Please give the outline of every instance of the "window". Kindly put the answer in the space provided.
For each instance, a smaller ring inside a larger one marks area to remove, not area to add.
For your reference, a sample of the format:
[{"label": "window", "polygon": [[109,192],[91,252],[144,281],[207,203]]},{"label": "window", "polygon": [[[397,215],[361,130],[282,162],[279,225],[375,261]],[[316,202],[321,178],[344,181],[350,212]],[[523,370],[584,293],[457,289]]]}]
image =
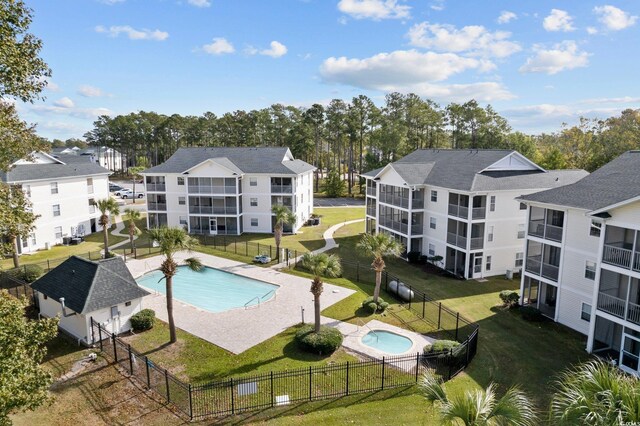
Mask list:
[{"label": "window", "polygon": [[431,202],[437,202],[437,198],[438,194],[437,191],[433,190],[431,190]]},{"label": "window", "polygon": [[430,217],[430,228],[432,229],[436,229],[436,218],[434,217]]},{"label": "window", "polygon": [[186,203],[186,198],[184,197],[178,197],[178,204],[181,205],[185,205]]},{"label": "window", "polygon": [[491,270],[492,256],[486,256],[486,262],[485,269],[486,271],[490,271]]},{"label": "window", "polygon": [[429,256],[435,256],[435,245],[430,243],[429,242],[428,248],[428,252]]},{"label": "window", "polygon": [[586,320],[584,321],[590,322],[591,317],[591,313],[592,307],[588,304],[583,302],[582,304],[581,311],[581,319]]},{"label": "window", "polygon": [[56,239],[61,239],[62,237],[62,227],[60,226],[54,228],[55,236]]},{"label": "window", "polygon": [[251,177],[249,178],[250,182],[250,186],[257,186],[257,177]]},{"label": "window", "polygon": [[519,224],[518,227],[517,238],[520,239],[524,239],[525,237],[525,224]]},{"label": "window", "polygon": [[515,267],[521,267],[523,266],[524,254],[523,252],[518,252],[520,253],[516,253]]},{"label": "window", "polygon": [[494,226],[489,226],[488,231],[487,241],[490,242],[492,242],[494,238]]},{"label": "window", "polygon": [[250,198],[250,206],[255,207],[259,206],[258,205],[258,199],[256,198]]},{"label": "window", "polygon": [[58,194],[58,186],[57,182],[53,182],[50,184],[51,190],[51,194]]},{"label": "window", "polygon": [[588,261],[586,261],[585,268],[585,278],[592,280],[595,280],[596,270],[596,262]]},{"label": "window", "polygon": [[33,245],[35,246],[37,244],[36,239],[35,233],[31,233],[30,235],[32,244]]},{"label": "window", "polygon": [[496,198],[495,196],[491,196],[490,199],[490,211],[493,212],[495,211]]},{"label": "window", "polygon": [[87,190],[89,194],[92,194],[94,192],[93,183],[93,179],[91,178],[87,178]]},{"label": "window", "polygon": [[127,301],[129,302],[125,302],[125,305],[126,307],[131,306],[131,301]]},{"label": "window", "polygon": [[92,198],[91,197],[88,201],[89,209],[89,213],[91,214],[95,213],[96,208],[95,207],[96,204],[94,199]]},{"label": "window", "polygon": [[527,205],[524,203],[520,203],[519,208],[521,210],[527,210]]},{"label": "window", "polygon": [[591,222],[590,231],[590,236],[593,236],[600,237],[601,233],[601,229],[603,223],[592,220]]},{"label": "window", "polygon": [[177,177],[177,185],[180,186],[184,186],[185,184],[185,182],[184,177]]},{"label": "window", "polygon": [[250,223],[252,227],[257,227],[258,225],[258,218],[251,218],[251,222]]},{"label": "window", "polygon": [[53,216],[55,217],[60,216],[60,205],[58,204],[52,206],[53,210]]},{"label": "window", "polygon": [[182,225],[187,225],[187,217],[185,216],[179,216],[179,224]]}]

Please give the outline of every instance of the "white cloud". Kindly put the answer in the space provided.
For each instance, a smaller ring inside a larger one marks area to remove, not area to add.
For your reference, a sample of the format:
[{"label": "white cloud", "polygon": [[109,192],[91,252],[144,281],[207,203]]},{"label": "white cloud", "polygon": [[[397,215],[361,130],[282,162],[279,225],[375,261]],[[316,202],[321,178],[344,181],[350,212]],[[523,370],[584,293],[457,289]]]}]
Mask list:
[{"label": "white cloud", "polygon": [[212,43],[202,46],[202,50],[209,54],[218,55],[235,53],[235,49],[231,43],[227,39],[220,37],[216,37],[218,38],[214,38]]},{"label": "white cloud", "polygon": [[90,119],[94,119],[102,115],[113,115],[112,111],[106,108],[68,108],[57,106],[35,105],[30,107],[30,110],[37,114],[43,115],[54,114],[66,115],[78,118]]},{"label": "white cloud", "polygon": [[449,52],[467,52],[473,55],[492,57],[505,57],[521,50],[519,43],[508,40],[511,35],[511,32],[501,31],[490,32],[484,26],[466,26],[459,29],[449,24],[431,24],[425,22],[412,26],[407,35],[410,40],[410,44],[417,47]]},{"label": "white cloud", "polygon": [[61,90],[59,86],[59,85],[48,79],[47,78],[45,89],[53,92],[57,92]]},{"label": "white cloud", "polygon": [[433,10],[437,11],[441,11],[445,9],[445,5],[444,4],[445,0],[435,0],[435,3],[431,4],[430,7]]},{"label": "white cloud", "polygon": [[93,86],[87,85],[83,85],[78,88],[77,93],[82,96],[87,97],[98,97],[105,96],[105,93],[99,88]]},{"label": "white cloud", "polygon": [[54,105],[58,107],[65,108],[73,108],[75,105],[73,101],[68,97],[64,97],[54,101]]},{"label": "white cloud", "polygon": [[262,50],[259,53],[262,55],[269,56],[273,58],[278,58],[285,55],[288,51],[287,47],[283,44],[277,41],[272,41],[270,44],[270,48]]},{"label": "white cloud", "polygon": [[105,33],[112,37],[117,37],[121,34],[125,34],[130,40],[145,40],[162,41],[166,40],[169,36],[168,32],[157,30],[151,30],[145,29],[137,30],[128,25],[122,26],[112,26],[108,28],[101,25],[95,27],[95,31],[99,33]]},{"label": "white cloud", "polygon": [[405,19],[410,17],[410,13],[411,7],[406,5],[399,4],[398,0],[340,0],[337,7],[342,12],[356,19],[370,19],[374,20],[389,19]]},{"label": "white cloud", "polygon": [[567,32],[575,30],[575,27],[573,27],[573,18],[565,11],[557,9],[552,9],[550,15],[544,18],[543,22],[543,26],[545,30],[553,32],[560,31]]},{"label": "white cloud", "polygon": [[588,26],[586,30],[588,34],[593,35],[598,33],[598,32],[597,28],[593,27],[590,26],[589,28]]},{"label": "white cloud", "polygon": [[575,41],[568,40],[555,45],[550,49],[546,49],[541,45],[534,45],[533,48],[536,54],[534,57],[528,58],[526,62],[519,70],[524,73],[545,73],[551,75],[555,74],[559,72],[587,66],[590,54],[584,51],[580,51]]},{"label": "white cloud", "polygon": [[625,29],[632,26],[636,23],[638,16],[632,16],[628,13],[616,7],[609,5],[594,7],[593,12],[599,16],[598,19],[608,30],[617,31]]},{"label": "white cloud", "polygon": [[203,8],[206,7],[210,7],[211,5],[210,1],[206,0],[188,0],[188,2],[189,4],[194,6]]},{"label": "white cloud", "polygon": [[48,122],[38,123],[37,129],[39,134],[41,129],[58,135],[66,135],[69,137],[80,134],[84,133],[87,129],[81,126],[65,122],[51,121],[46,121]]},{"label": "white cloud", "polygon": [[513,20],[517,19],[517,15],[513,12],[509,11],[502,11],[500,15],[497,19],[498,24],[504,24],[508,23]]}]

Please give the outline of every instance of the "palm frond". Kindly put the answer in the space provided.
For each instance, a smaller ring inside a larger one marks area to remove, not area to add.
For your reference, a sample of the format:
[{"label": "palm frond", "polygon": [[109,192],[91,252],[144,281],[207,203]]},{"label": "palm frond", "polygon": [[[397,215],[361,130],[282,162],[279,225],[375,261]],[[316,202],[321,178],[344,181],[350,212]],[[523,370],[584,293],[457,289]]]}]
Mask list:
[{"label": "palm frond", "polygon": [[433,370],[427,369],[423,374],[420,381],[419,386],[420,389],[427,400],[433,402],[440,401],[438,402],[444,403],[448,401],[448,398],[441,379],[437,376]]},{"label": "palm frond", "polygon": [[203,265],[200,259],[195,257],[191,257],[184,260],[185,263],[188,267],[190,269],[197,272],[201,271],[203,267]]},{"label": "palm frond", "polygon": [[537,415],[535,410],[533,404],[527,396],[516,387],[512,387],[499,399],[496,401],[487,417],[492,418],[499,424],[519,426],[533,426],[538,424]]}]

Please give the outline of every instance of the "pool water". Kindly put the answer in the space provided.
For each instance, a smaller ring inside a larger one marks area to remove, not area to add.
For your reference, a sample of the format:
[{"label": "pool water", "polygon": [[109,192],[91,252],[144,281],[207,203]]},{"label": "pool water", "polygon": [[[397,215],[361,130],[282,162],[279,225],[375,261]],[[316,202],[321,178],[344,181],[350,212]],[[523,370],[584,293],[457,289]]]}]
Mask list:
[{"label": "pool water", "polygon": [[[203,267],[201,271],[196,272],[185,266],[180,266],[177,273],[173,278],[173,298],[211,312],[220,312],[236,308],[252,306],[265,302],[275,296],[275,292],[279,286],[260,281],[208,267]],[[138,284],[149,289],[165,294],[166,290],[165,282],[161,271],[157,270],[146,274],[136,280]]]},{"label": "pool water", "polygon": [[374,330],[376,331],[371,331],[362,337],[362,343],[365,345],[389,354],[400,354],[409,351],[413,345],[413,340],[395,333],[382,330]]}]

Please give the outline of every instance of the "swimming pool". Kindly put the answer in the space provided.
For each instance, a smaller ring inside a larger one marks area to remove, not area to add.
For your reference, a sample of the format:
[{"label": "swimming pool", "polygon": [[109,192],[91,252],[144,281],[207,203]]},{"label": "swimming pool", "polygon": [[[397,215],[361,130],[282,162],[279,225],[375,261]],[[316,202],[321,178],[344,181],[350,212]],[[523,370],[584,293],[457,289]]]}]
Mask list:
[{"label": "swimming pool", "polygon": [[[177,273],[173,278],[173,298],[214,313],[247,306],[253,306],[267,301],[274,297],[279,286],[231,273],[204,266],[200,272],[193,271],[186,266],[180,266]],[[165,294],[166,290],[165,282],[161,271],[157,270],[142,276],[136,280],[138,284],[149,289]]]},{"label": "swimming pool", "polygon": [[395,333],[383,330],[373,330],[362,337],[362,343],[365,345],[389,354],[401,354],[410,350],[413,345],[413,340]]}]

